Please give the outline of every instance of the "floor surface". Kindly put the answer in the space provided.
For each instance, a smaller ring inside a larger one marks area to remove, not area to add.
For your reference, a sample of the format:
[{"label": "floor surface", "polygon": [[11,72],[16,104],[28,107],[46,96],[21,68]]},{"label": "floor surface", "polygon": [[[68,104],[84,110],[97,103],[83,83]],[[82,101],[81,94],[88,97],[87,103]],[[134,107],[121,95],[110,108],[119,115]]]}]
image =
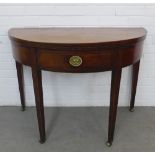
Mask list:
[{"label": "floor surface", "polygon": [[19,107],[0,107],[0,151],[23,151],[21,152],[30,151],[34,151],[38,152],[43,151],[58,152],[72,152],[79,152],[83,151],[85,152],[120,151],[155,151],[155,107],[136,107],[134,112],[129,112],[127,107],[122,108],[118,108],[118,114],[114,140],[112,147],[107,147],[105,143],[107,139],[108,113],[108,108],[98,107],[85,107],[81,108],[77,107],[51,108],[45,108],[46,124],[47,140],[43,145],[38,142],[39,135],[38,134],[37,121],[35,107],[30,107],[26,109],[26,111],[22,112]]}]

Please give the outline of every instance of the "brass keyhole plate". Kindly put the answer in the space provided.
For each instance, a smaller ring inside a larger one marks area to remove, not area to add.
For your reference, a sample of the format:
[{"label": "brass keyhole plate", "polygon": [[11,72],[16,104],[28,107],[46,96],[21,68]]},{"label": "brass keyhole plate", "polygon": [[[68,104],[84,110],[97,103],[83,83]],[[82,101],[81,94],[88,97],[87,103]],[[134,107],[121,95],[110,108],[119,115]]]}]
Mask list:
[{"label": "brass keyhole plate", "polygon": [[80,66],[82,63],[82,58],[79,56],[71,56],[69,60],[70,65],[76,67]]}]

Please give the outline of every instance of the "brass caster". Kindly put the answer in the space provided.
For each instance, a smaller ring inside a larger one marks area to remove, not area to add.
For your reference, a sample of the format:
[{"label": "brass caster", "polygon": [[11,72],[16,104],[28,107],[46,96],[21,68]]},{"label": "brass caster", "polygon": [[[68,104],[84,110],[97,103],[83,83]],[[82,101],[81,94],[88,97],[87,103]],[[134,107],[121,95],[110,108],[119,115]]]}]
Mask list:
[{"label": "brass caster", "polygon": [[129,110],[130,112],[134,112],[134,108],[130,108]]},{"label": "brass caster", "polygon": [[112,143],[113,142],[108,142],[107,140],[106,145],[107,147],[111,147]]},{"label": "brass caster", "polygon": [[21,111],[25,111],[25,107],[21,107]]}]

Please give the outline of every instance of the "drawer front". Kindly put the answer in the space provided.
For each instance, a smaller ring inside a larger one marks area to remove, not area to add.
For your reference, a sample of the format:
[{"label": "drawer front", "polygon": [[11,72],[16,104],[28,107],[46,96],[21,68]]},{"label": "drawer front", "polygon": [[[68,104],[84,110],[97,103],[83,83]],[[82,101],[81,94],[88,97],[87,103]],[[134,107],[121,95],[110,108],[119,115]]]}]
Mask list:
[{"label": "drawer front", "polygon": [[112,61],[111,52],[106,52],[98,53],[98,54],[94,52],[95,53],[81,52],[71,52],[73,53],[67,52],[56,52],[45,50],[40,50],[38,53],[38,64],[41,69],[49,70],[57,72],[93,72],[109,70],[112,68]]}]

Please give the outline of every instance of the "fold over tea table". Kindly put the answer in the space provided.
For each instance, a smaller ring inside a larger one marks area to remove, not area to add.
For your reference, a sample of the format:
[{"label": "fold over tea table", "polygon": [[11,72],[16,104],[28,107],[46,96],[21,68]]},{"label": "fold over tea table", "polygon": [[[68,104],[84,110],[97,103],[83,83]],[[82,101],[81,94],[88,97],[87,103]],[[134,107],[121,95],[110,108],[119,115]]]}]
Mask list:
[{"label": "fold over tea table", "polygon": [[108,137],[107,146],[111,146],[113,140],[117,109],[120,84],[122,68],[127,66],[132,65],[133,68],[132,73],[132,85],[130,107],[130,111],[133,111],[134,105],[140,60],[142,54],[142,50],[143,42],[146,36],[146,30],[143,28],[83,28],[14,28],[9,30],[9,35],[12,44],[13,54],[16,64],[18,79],[20,94],[21,102],[23,110],[25,109],[25,101],[23,81],[23,65],[30,66],[32,70],[32,74],[36,105],[38,122],[40,135],[40,142],[44,143],[46,138],[45,133],[44,104],[43,103],[42,79],[41,72],[43,70],[57,72],[80,73],[112,71],[109,116]]}]

